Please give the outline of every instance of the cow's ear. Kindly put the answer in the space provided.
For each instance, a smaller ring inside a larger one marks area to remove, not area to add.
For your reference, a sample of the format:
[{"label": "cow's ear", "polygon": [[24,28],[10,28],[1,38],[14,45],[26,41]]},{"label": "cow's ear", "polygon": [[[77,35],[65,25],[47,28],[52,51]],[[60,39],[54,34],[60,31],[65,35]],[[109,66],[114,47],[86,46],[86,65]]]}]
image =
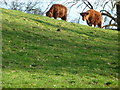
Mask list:
[{"label": "cow's ear", "polygon": [[85,13],[80,13],[81,16],[85,15],[83,14]]},{"label": "cow's ear", "polygon": [[83,12],[79,14],[82,16],[87,15],[90,13],[86,12]]},{"label": "cow's ear", "polygon": [[88,13],[90,12],[85,12],[86,15],[90,14]]}]

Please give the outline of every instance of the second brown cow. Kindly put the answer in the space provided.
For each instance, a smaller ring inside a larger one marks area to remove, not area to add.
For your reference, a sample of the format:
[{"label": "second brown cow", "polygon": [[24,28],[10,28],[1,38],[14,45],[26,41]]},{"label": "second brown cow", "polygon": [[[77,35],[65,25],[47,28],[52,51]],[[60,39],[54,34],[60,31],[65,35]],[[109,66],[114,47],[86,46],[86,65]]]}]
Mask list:
[{"label": "second brown cow", "polygon": [[60,4],[53,4],[52,6],[46,14],[46,16],[51,17],[49,18],[54,17],[55,19],[60,18],[61,18],[61,19],[66,21],[67,17],[67,8],[64,6]]},{"label": "second brown cow", "polygon": [[101,13],[92,9],[89,10],[85,12],[80,13],[80,14],[82,17],[83,21],[85,21],[86,20],[88,25],[90,26],[94,25],[94,28],[97,24],[99,28],[102,28],[102,17]]}]

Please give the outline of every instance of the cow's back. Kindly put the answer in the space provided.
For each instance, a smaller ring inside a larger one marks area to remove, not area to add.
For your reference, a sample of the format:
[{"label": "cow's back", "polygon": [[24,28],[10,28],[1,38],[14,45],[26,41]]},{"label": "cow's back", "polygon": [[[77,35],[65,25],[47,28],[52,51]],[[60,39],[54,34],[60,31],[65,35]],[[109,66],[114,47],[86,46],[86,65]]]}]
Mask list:
[{"label": "cow's back", "polygon": [[97,23],[102,22],[102,17],[101,13],[92,9],[89,10],[85,12],[89,12],[89,16],[92,20],[92,21]]},{"label": "cow's back", "polygon": [[53,9],[53,14],[56,13],[58,13],[58,17],[62,17],[67,14],[67,8],[64,6],[59,4],[55,4],[50,8]]}]

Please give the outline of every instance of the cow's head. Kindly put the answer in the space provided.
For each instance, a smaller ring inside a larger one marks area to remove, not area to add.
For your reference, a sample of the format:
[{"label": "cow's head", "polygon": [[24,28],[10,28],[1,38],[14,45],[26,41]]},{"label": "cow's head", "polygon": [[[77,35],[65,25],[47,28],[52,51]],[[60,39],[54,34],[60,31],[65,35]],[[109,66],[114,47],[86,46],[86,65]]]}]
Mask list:
[{"label": "cow's head", "polygon": [[89,16],[89,13],[87,12],[83,12],[79,14],[83,17],[82,18],[83,21],[88,20]]},{"label": "cow's head", "polygon": [[46,14],[46,16],[50,17],[50,19],[53,15],[52,12],[48,11]]}]

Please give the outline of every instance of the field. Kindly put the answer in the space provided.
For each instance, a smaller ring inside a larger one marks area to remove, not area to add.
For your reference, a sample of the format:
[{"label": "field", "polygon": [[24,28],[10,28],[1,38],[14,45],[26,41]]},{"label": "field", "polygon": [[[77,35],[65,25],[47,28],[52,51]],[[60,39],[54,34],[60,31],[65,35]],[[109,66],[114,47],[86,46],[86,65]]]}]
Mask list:
[{"label": "field", "polygon": [[58,20],[52,19],[48,17],[38,15],[34,15],[23,13],[19,11],[0,9],[2,12],[2,52],[3,50],[2,59],[2,87],[5,88],[117,88],[118,86],[118,31],[113,30],[101,29],[87,26],[68,22],[62,20]]}]

